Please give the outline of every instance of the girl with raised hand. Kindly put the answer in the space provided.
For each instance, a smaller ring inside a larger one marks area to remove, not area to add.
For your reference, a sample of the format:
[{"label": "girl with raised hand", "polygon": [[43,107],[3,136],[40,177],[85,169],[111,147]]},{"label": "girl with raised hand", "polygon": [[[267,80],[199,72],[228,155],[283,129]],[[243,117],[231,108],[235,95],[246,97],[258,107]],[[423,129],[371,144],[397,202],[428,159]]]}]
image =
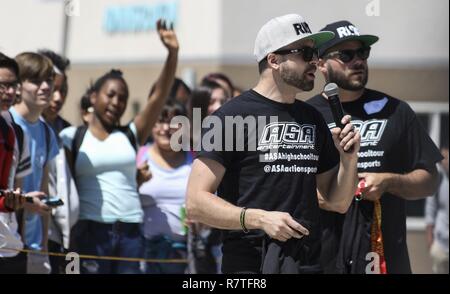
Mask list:
[{"label": "girl with raised hand", "polygon": [[[76,181],[80,200],[80,220],[73,233],[73,243],[78,253],[104,256],[143,257],[143,245],[139,226],[143,218],[143,213],[137,190],[135,157],[137,146],[144,144],[159,116],[174,80],[177,65],[179,45],[174,30],[166,25],[165,20],[157,22],[157,30],[163,45],[168,49],[168,55],[161,73],[156,83],[155,90],[151,93],[143,110],[127,126],[121,127],[120,120],[126,109],[129,93],[127,84],[120,71],[112,70],[101,77],[94,83],[90,97],[94,111],[92,119],[87,126],[62,130],[60,135],[64,142]],[[84,260],[81,265],[81,273],[140,273],[138,262],[97,260]]]}]

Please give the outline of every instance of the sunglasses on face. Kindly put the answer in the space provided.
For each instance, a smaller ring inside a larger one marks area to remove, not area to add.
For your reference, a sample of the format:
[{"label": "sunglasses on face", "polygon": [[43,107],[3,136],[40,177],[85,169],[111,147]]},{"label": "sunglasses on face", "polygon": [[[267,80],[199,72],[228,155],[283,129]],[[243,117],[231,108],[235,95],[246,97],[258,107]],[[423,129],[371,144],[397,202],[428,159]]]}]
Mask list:
[{"label": "sunglasses on face", "polygon": [[317,48],[309,47],[302,47],[304,48],[295,49],[291,49],[281,50],[274,52],[275,54],[286,55],[291,54],[302,55],[302,57],[305,62],[309,62],[313,60],[314,57],[318,59],[318,50]]},{"label": "sunglasses on face", "polygon": [[342,50],[331,52],[325,55],[324,58],[329,58],[338,57],[342,62],[347,63],[353,60],[355,56],[357,56],[362,60],[367,60],[370,55],[371,47],[363,47],[354,50],[350,49]]}]

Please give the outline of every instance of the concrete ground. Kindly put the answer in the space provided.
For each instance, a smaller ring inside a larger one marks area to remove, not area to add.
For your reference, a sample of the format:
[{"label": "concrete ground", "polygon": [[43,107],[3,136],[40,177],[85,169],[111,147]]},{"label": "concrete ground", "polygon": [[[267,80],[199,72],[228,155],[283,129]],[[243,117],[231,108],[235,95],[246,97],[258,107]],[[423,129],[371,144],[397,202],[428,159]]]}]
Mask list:
[{"label": "concrete ground", "polygon": [[419,230],[415,231],[408,231],[407,236],[407,241],[412,270],[413,274],[432,274],[432,270],[431,261],[428,248],[426,241],[425,231]]}]

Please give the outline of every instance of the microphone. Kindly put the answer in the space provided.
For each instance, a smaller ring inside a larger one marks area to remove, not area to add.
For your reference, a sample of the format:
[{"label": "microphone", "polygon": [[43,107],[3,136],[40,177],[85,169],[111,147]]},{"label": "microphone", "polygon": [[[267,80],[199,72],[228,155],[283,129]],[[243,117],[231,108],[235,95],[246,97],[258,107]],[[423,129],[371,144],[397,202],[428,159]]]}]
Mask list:
[{"label": "microphone", "polygon": [[338,94],[338,88],[337,84],[333,83],[327,83],[324,88],[324,92],[328,99],[329,104],[336,126],[342,129],[344,128],[344,126],[341,121],[344,116],[344,115],[341,103]]},{"label": "microphone", "polygon": [[[333,116],[336,126],[342,130],[345,126],[341,122],[344,115],[343,109],[338,95],[338,88],[337,84],[333,83],[327,83],[324,88],[324,92],[328,99],[329,105],[332,112]],[[353,148],[353,145],[349,150],[345,151],[348,152],[352,152]]]}]

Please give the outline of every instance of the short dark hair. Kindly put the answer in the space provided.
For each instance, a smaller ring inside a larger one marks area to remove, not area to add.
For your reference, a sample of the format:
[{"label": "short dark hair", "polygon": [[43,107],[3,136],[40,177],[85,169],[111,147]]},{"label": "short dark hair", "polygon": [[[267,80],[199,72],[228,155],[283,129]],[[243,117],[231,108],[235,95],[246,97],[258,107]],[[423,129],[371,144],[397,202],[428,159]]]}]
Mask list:
[{"label": "short dark hair", "polygon": [[192,93],[190,97],[190,113],[192,116],[193,112],[194,107],[195,108],[199,108],[201,111],[201,119],[203,120],[208,114],[208,108],[211,98],[212,92],[212,88],[204,86],[200,86],[192,91]]},{"label": "short dark hair", "polygon": [[261,74],[269,67],[267,59],[267,57],[265,58],[258,63],[258,66],[259,74]]},{"label": "short dark hair", "polygon": [[210,79],[205,79],[207,80],[203,80],[200,86],[203,87],[209,88],[211,91],[218,88],[223,89],[226,93],[226,91],[219,83],[214,80]]},{"label": "short dark hair", "polygon": [[179,88],[184,88],[184,89],[189,96],[191,94],[191,90],[186,84],[184,81],[178,78],[175,78],[172,86],[170,91],[169,98],[171,99],[175,99],[176,97],[177,92]]},{"label": "short dark hair", "polygon": [[[214,73],[210,73],[205,76],[202,80],[202,84],[201,82],[202,85],[204,81],[211,80],[221,80],[225,82],[228,86],[232,92],[233,92],[235,87],[234,86],[230,78],[224,74],[223,73],[215,72]],[[232,95],[233,93],[229,93]]]},{"label": "short dark hair", "polygon": [[19,67],[16,61],[0,52],[0,68],[7,68],[14,72],[14,73],[18,79],[19,77]]},{"label": "short dark hair", "polygon": [[[174,100],[177,98],[176,95],[179,88],[184,88],[188,95],[190,95],[192,91],[186,84],[184,81],[179,78],[175,77],[169,94],[168,100]],[[150,91],[149,96],[153,95],[156,89],[156,84],[153,84]]]},{"label": "short dark hair", "polygon": [[49,58],[52,62],[55,67],[60,71],[64,79],[63,78],[63,83],[61,88],[61,92],[63,96],[67,96],[68,90],[68,83],[67,78],[66,71],[70,66],[70,60],[67,58],[56,53],[55,52],[48,49],[40,49],[42,50],[38,50],[38,53]]},{"label": "short dark hair", "polygon": [[184,104],[180,103],[179,101],[173,100],[168,100],[164,106],[160,114],[160,118],[166,119],[170,117],[171,116],[187,116],[187,110]]},{"label": "short dark hair", "polygon": [[84,94],[82,96],[80,100],[80,106],[83,111],[88,111],[88,108],[92,106],[91,102],[90,101],[90,97],[93,91],[93,85],[91,84],[86,90]]},{"label": "short dark hair", "polygon": [[65,71],[69,68],[70,64],[70,60],[58,54],[53,51],[46,49],[40,49],[42,50],[38,50],[38,53],[47,57],[52,61],[53,65],[65,75]]},{"label": "short dark hair", "polygon": [[129,93],[128,86],[128,85],[123,77],[123,74],[121,70],[115,69],[111,69],[110,71],[106,73],[95,81],[88,90],[91,94],[94,93],[99,93],[101,89],[106,82],[110,80],[118,80],[122,82],[125,86],[126,93],[128,98]]}]

